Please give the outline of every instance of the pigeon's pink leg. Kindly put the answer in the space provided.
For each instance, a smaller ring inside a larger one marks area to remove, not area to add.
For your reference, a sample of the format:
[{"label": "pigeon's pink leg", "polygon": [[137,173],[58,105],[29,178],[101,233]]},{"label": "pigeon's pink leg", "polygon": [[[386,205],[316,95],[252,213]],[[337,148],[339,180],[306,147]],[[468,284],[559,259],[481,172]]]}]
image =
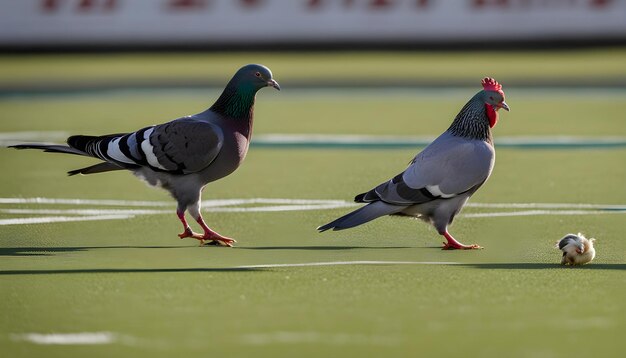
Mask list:
[{"label": "pigeon's pink leg", "polygon": [[236,240],[223,236],[209,228],[204,221],[200,214],[196,220],[204,230],[204,234],[201,238],[197,238],[201,241],[201,245],[203,242],[203,240],[210,240],[221,245],[225,246],[232,247]]},{"label": "pigeon's pink leg", "polygon": [[444,245],[442,249],[447,250],[460,249],[464,250],[475,249],[481,249],[483,248],[476,244],[469,245],[465,245],[457,241],[446,231],[445,231],[443,235],[447,240],[447,242],[444,242]]},{"label": "pigeon's pink leg", "polygon": [[178,235],[181,239],[190,237],[199,240],[201,245],[204,244],[204,240],[210,240],[213,242],[217,242],[226,246],[232,247],[236,241],[230,238],[225,237],[219,234],[208,227],[201,216],[199,214],[197,221],[204,230],[204,234],[194,233],[188,224],[185,218],[184,210],[177,210],[177,215],[182,224],[184,228],[184,232]]},{"label": "pigeon's pink leg", "polygon": [[184,229],[183,233],[179,234],[178,235],[180,239],[186,238],[189,237],[194,237],[194,235],[199,235],[195,233],[194,233],[188,224],[185,218],[185,215],[184,210],[177,210],[177,215],[179,219],[183,225]]}]

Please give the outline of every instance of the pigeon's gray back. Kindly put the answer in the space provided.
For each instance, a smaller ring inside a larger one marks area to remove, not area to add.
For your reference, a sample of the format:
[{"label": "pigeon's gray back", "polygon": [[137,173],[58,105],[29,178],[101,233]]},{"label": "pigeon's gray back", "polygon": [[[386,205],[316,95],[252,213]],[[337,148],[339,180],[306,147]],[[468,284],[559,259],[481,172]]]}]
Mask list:
[{"label": "pigeon's gray back", "polygon": [[495,161],[495,149],[488,143],[481,140],[469,139],[455,136],[446,131],[415,157],[411,164],[404,172],[403,179],[408,186],[414,188],[428,188],[437,189],[443,193],[451,195],[465,192],[485,182],[491,174]]}]

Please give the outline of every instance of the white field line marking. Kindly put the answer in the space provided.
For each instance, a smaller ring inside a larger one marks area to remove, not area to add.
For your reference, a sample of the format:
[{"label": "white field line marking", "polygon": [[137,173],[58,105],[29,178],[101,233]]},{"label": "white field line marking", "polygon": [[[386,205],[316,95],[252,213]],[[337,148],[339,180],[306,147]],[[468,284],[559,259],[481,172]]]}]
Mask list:
[{"label": "white field line marking", "polygon": [[[0,198],[0,204],[51,204],[84,205],[127,206],[169,207],[174,206],[174,201],[138,201],[95,199],[42,198]],[[203,208],[255,204],[282,204],[293,205],[302,204],[321,205],[356,206],[361,204],[343,200],[319,199],[292,199],[270,198],[251,198],[249,199],[219,199],[202,201]],[[464,207],[491,208],[505,208],[509,209],[524,208],[563,209],[607,209],[626,210],[626,205],[622,204],[598,204],[576,203],[475,203],[469,202]]]},{"label": "white field line marking", "polygon": [[[152,210],[130,209],[0,209],[0,213],[15,214],[53,215],[61,214],[94,216],[103,215],[141,215],[164,214],[171,214],[174,210]],[[338,204],[330,204],[328,205],[289,205],[269,206],[247,207],[232,208],[222,207],[211,207],[202,210],[206,212],[267,212],[290,211],[316,210],[340,208],[354,205]]]},{"label": "white field line marking", "polygon": [[523,210],[521,211],[504,211],[492,213],[480,213],[462,214],[458,216],[466,218],[489,218],[511,216],[525,216],[548,215],[587,215],[610,214],[625,214],[626,210]]},{"label": "white field line marking", "polygon": [[[140,215],[149,215],[168,214],[173,212],[174,203],[162,201],[138,201],[112,200],[33,198],[0,198],[0,204],[25,204],[91,206],[95,205],[104,206],[145,207],[141,209],[95,209],[91,208],[77,209],[38,209],[16,208],[0,208],[0,213],[12,215],[40,215],[35,217],[0,219],[0,226],[5,225],[35,224],[61,222],[128,219]],[[334,209],[355,207],[361,204],[339,200],[293,199],[271,198],[250,198],[248,199],[228,199],[208,200],[202,201],[203,211],[208,212],[275,212]],[[461,216],[468,218],[499,217],[539,215],[568,215],[613,214],[626,213],[626,205],[581,204],[553,203],[469,203],[467,207],[482,208],[511,209],[537,209],[462,214]],[[166,210],[150,209],[154,207],[171,208]],[[571,209],[569,210],[551,210],[553,209]]]},{"label": "white field line marking", "polygon": [[250,269],[253,268],[279,268],[302,267],[328,266],[351,265],[456,265],[461,263],[455,262],[440,262],[418,261],[335,261],[333,262],[316,262],[304,263],[282,264],[266,264],[252,265],[236,266],[236,268]]},{"label": "white field line marking", "polygon": [[116,206],[155,206],[159,207],[164,206],[170,206],[174,204],[171,202],[149,201],[138,201],[116,200],[102,200],[80,199],[66,199],[44,198],[0,198],[0,204],[51,204],[74,205],[93,205]]},{"label": "white field line marking", "polygon": [[221,205],[219,206],[246,204],[315,204],[319,203],[340,204],[349,203],[343,200],[317,199],[294,199],[272,198],[251,198],[249,199],[230,199],[210,200],[202,201],[203,205]]},{"label": "white field line marking", "polygon": [[47,215],[78,215],[89,216],[93,215],[97,216],[106,215],[139,215],[162,214],[169,214],[173,212],[169,210],[152,210],[130,209],[0,209],[0,213],[15,214],[24,214]]},{"label": "white field line marking", "polygon": [[356,206],[355,204],[349,203],[345,203],[343,204],[313,205],[291,205],[269,206],[250,207],[234,208],[209,208],[202,211],[215,212],[273,212],[294,211],[317,210],[322,210]]},{"label": "white field line marking", "polygon": [[[0,212],[14,214],[34,214],[38,215],[53,214],[75,214],[78,216],[51,216],[5,219],[0,219],[0,226],[11,225],[40,224],[45,223],[68,222],[129,219],[139,215],[164,214],[170,214],[171,211],[144,210],[46,210],[0,209]],[[534,210],[532,211],[524,211],[481,213],[460,214],[461,217],[470,218],[501,217],[527,216],[548,215],[579,215],[602,214],[620,214],[624,211],[599,211],[595,210],[583,211],[562,211]],[[294,206],[275,208],[269,207],[247,208],[225,208],[213,210],[206,210],[213,212],[264,212],[279,211],[302,210],[314,210],[336,208],[334,207],[312,206],[310,207]]]},{"label": "white field line marking", "polygon": [[[36,198],[0,198],[0,204],[52,204],[75,205],[94,205],[117,206],[140,206],[161,207],[174,206],[174,201],[164,202],[166,201],[132,201],[120,200],[94,199]],[[203,207],[214,207],[255,204],[287,204],[291,205],[300,204],[310,204],[314,205],[318,204],[331,205],[356,205],[355,203],[339,200],[292,199],[260,198],[252,198],[250,199],[228,199],[206,200],[201,202]]]},{"label": "white field line marking", "polygon": [[509,209],[526,208],[556,209],[609,209],[626,210],[626,205],[595,204],[573,203],[470,203],[465,204],[465,207],[488,208],[505,208]]},{"label": "white field line marking", "polygon": [[114,343],[117,339],[116,335],[110,332],[83,332],[79,333],[53,333],[49,334],[37,333],[13,334],[11,336],[12,340],[17,341],[26,341],[37,344],[44,345],[98,345]]},{"label": "white field line marking", "polygon": [[97,216],[91,215],[89,216],[60,216],[38,217],[21,218],[5,219],[0,219],[0,226],[9,225],[39,224],[44,223],[69,222],[82,221],[110,220],[128,219],[135,216],[129,215],[107,215]]},{"label": "white field line marking", "polygon": [[0,132],[0,147],[13,145],[20,144],[27,142],[31,143],[34,142],[55,142],[64,141],[70,134],[66,132],[60,131],[22,131],[20,132]]},{"label": "white field line marking", "polygon": [[500,212],[482,213],[474,213],[462,214],[459,216],[466,218],[502,217],[524,216],[553,215],[581,215],[604,214],[622,214],[626,213],[625,209],[621,211],[615,210],[547,210],[527,210],[523,211]]},{"label": "white field line marking", "polygon": [[[0,209],[0,213],[13,214],[48,215],[53,216],[4,219],[0,219],[0,226],[7,225],[19,225],[78,221],[126,219],[141,215],[165,214],[172,213],[174,210],[136,209],[23,209],[9,208],[7,209]],[[330,209],[354,206],[356,204],[338,200],[285,199],[277,199],[254,198],[250,199],[207,200],[202,202],[205,212],[274,212]],[[173,202],[162,202],[110,200],[66,199],[34,198],[0,198],[0,204],[55,204],[80,206],[85,205],[162,207],[173,206]],[[257,205],[259,204],[285,204],[283,205],[273,205],[242,207],[231,207],[238,205]]]}]

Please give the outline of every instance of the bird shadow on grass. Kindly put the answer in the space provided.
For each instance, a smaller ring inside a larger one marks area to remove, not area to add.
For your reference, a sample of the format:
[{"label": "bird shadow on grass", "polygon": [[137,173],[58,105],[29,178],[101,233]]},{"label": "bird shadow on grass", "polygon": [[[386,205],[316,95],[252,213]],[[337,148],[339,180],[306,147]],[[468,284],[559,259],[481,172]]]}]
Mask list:
[{"label": "bird shadow on grass", "polygon": [[61,253],[81,252],[85,251],[101,249],[168,249],[192,247],[190,246],[184,246],[179,246],[102,246],[80,247],[10,247],[0,248],[0,257],[5,256],[20,256],[24,257],[35,256],[49,256]]},{"label": "bird shadow on grass", "polygon": [[[57,254],[80,252],[84,252],[92,250],[107,249],[175,249],[180,248],[201,247],[197,245],[156,246],[136,246],[124,245],[122,246],[88,246],[66,247],[10,247],[0,248],[0,257],[7,256],[27,257],[38,256],[51,256]],[[386,247],[350,246],[275,246],[253,247],[247,247],[235,246],[234,249],[255,250],[327,250],[331,251],[338,250],[369,249],[406,249],[411,248],[402,246]],[[204,245],[203,247],[213,247],[215,246]]]},{"label": "bird shadow on grass", "polygon": [[557,269],[570,270],[626,270],[626,264],[591,264],[580,266],[566,266],[554,263],[555,264],[549,263],[475,263],[471,264],[459,264],[454,266],[459,266],[483,269],[499,269],[514,270],[518,269],[529,270]]},{"label": "bird shadow on grass", "polygon": [[25,275],[70,274],[96,274],[119,273],[125,274],[132,273],[189,273],[234,272],[247,272],[262,271],[261,269],[250,267],[226,267],[224,268],[117,268],[85,269],[58,269],[36,270],[8,270],[0,271],[0,276],[21,275]]}]

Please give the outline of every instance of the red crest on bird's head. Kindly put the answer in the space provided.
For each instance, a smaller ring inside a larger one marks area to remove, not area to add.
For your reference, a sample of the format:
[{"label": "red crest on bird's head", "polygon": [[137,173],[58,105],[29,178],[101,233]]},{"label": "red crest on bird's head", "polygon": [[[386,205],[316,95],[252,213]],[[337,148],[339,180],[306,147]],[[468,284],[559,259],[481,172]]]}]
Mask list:
[{"label": "red crest on bird's head", "polygon": [[485,77],[481,82],[482,85],[484,90],[489,91],[494,91],[499,92],[502,94],[504,94],[502,90],[502,86],[494,79],[489,77]]}]

